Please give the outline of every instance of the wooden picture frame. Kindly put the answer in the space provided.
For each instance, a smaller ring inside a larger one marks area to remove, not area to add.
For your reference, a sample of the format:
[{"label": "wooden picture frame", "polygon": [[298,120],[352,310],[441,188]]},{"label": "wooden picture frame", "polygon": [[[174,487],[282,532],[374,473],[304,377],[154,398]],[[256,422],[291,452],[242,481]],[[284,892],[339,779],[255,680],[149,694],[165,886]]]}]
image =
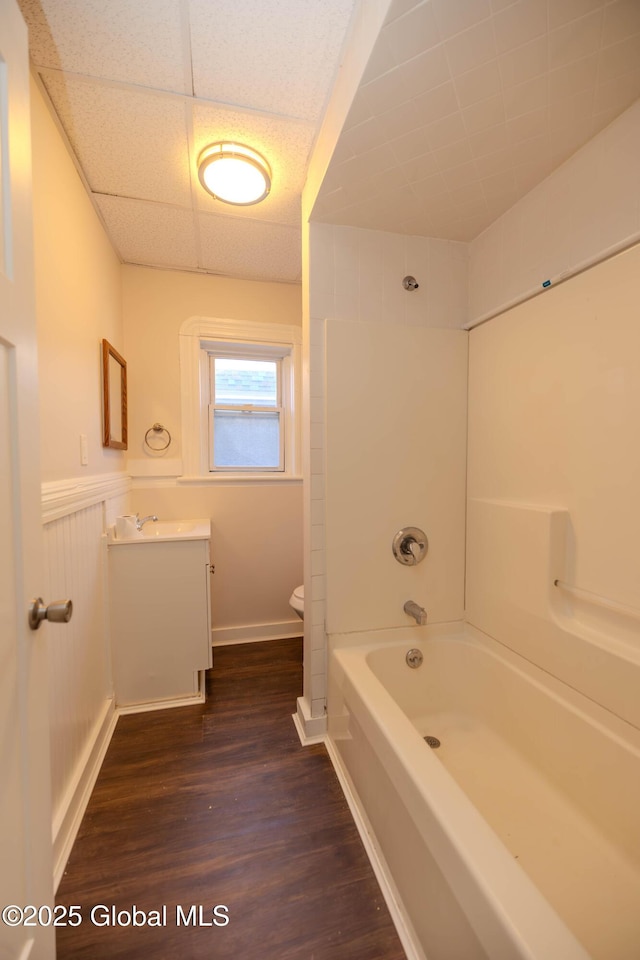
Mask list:
[{"label": "wooden picture frame", "polygon": [[127,365],[125,360],[107,340],[103,338],[102,343],[103,414],[103,446],[123,450],[128,448],[127,432]]}]

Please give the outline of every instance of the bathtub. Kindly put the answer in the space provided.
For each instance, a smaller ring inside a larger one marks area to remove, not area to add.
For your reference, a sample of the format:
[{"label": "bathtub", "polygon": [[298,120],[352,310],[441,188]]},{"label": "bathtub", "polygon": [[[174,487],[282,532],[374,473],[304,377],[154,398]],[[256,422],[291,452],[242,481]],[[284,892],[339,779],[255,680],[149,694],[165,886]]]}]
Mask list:
[{"label": "bathtub", "polygon": [[[328,748],[382,871],[392,905],[396,901],[407,956],[435,960],[637,960],[640,956],[640,732],[468,624],[449,624],[330,637]],[[425,657],[418,670],[407,667],[404,655],[415,646]],[[432,750],[423,737],[435,736],[442,745]]]}]

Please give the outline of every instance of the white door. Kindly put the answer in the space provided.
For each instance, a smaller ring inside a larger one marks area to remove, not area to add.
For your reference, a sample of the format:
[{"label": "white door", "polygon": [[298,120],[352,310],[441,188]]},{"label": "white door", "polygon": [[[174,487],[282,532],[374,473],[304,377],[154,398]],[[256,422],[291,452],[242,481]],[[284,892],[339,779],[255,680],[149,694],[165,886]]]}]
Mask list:
[{"label": "white door", "polygon": [[29,600],[42,590],[42,547],[36,349],[32,239],[29,86],[27,32],[14,0],[0,0],[0,960],[51,960],[55,956],[54,935],[46,910],[39,915],[43,923],[31,927],[17,921],[26,906],[51,906],[53,898],[48,714],[46,696],[46,628],[31,632],[27,624]]}]

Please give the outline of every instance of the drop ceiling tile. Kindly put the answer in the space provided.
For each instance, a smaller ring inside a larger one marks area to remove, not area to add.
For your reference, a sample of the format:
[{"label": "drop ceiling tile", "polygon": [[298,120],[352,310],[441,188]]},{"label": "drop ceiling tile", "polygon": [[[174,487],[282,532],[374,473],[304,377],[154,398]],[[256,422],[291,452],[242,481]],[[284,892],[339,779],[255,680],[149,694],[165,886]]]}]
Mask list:
[{"label": "drop ceiling tile", "polygon": [[604,12],[603,39],[603,44],[607,46],[622,41],[632,35],[640,33],[640,4],[635,0],[616,0],[618,1],[607,5]]},{"label": "drop ceiling tile", "polygon": [[[307,165],[314,137],[314,129],[311,124],[283,118],[275,118],[247,111],[233,110],[211,104],[193,103],[193,169],[196,176],[197,158],[204,147],[217,141],[229,139],[250,145],[266,158],[272,170],[272,192],[275,196],[283,187],[289,190],[300,191],[304,183]],[[202,198],[203,191],[198,191],[199,204]]]},{"label": "drop ceiling tile", "polygon": [[375,42],[374,46],[362,76],[361,83],[365,84],[373,80],[398,66],[397,62],[390,48],[383,30],[379,35]]},{"label": "drop ceiling tile", "polygon": [[548,41],[546,35],[538,38],[500,56],[498,61],[502,81],[505,86],[514,85],[539,76],[546,74],[548,67]]},{"label": "drop ceiling tile", "polygon": [[634,102],[640,95],[640,69],[635,72],[619,77],[602,85],[597,89],[593,106],[594,114],[610,110],[616,110],[620,113]]},{"label": "drop ceiling tile", "polygon": [[535,110],[507,121],[507,132],[510,139],[511,143],[518,143],[525,140],[529,140],[543,134],[547,131],[548,119],[548,112],[546,108]]},{"label": "drop ceiling tile", "polygon": [[468,185],[478,178],[477,168],[473,160],[459,166],[447,169],[442,174],[448,189],[451,190]]},{"label": "drop ceiling tile", "polygon": [[598,52],[601,44],[602,34],[603,12],[600,10],[574,21],[561,28],[551,32],[549,36],[549,65],[550,69],[561,67]]},{"label": "drop ceiling tile", "polygon": [[411,103],[422,124],[432,123],[460,110],[458,100],[453,82],[448,82],[415,98]]},{"label": "drop ceiling tile", "polygon": [[43,81],[91,188],[95,192],[190,206],[190,182],[187,133],[184,103],[179,99],[107,85],[99,81],[81,79],[43,70]]},{"label": "drop ceiling tile", "polygon": [[501,92],[502,87],[500,75],[496,61],[492,61],[455,78],[455,84],[458,100],[461,108],[469,106]]},{"label": "drop ceiling tile", "polygon": [[536,77],[536,78],[506,89],[504,93],[504,105],[506,118],[510,119],[540,108],[546,107],[548,102],[548,83],[546,77]]},{"label": "drop ceiling tile", "polygon": [[554,0],[549,6],[548,12],[549,18],[549,28],[553,30],[573,20],[576,20],[594,11],[602,8],[605,4],[606,0]]},{"label": "drop ceiling tile", "polygon": [[456,206],[463,206],[468,204],[485,200],[485,194],[483,190],[482,184],[479,180],[475,179],[465,185],[452,189],[449,192],[451,199]]},{"label": "drop ceiling tile", "polygon": [[505,114],[505,106],[502,95],[496,95],[466,108],[463,112],[464,121],[467,133],[470,135],[505,122],[506,117]]},{"label": "drop ceiling tile", "polygon": [[409,183],[422,179],[433,173],[437,172],[439,168],[437,159],[433,153],[429,152],[421,155],[401,164],[401,168],[404,178]]},{"label": "drop ceiling tile", "polygon": [[427,126],[412,131],[397,138],[389,144],[397,162],[402,163],[410,161],[431,151],[430,143],[431,139]]},{"label": "drop ceiling tile", "polygon": [[258,221],[244,220],[201,213],[197,216],[200,238],[200,267],[223,275],[252,279],[296,282],[300,280],[301,270],[301,240],[300,229]]},{"label": "drop ceiling tile", "polygon": [[429,124],[426,128],[430,149],[435,150],[439,149],[464,138],[466,134],[462,115],[458,112],[433,123]]},{"label": "drop ceiling tile", "polygon": [[637,34],[621,42],[605,48],[600,52],[598,72],[598,78],[601,83],[605,83],[627,73],[637,70],[640,59],[640,39]]},{"label": "drop ceiling tile", "polygon": [[343,127],[343,133],[373,117],[373,113],[367,103],[361,87],[357,90],[346,118]]},{"label": "drop ceiling tile", "polygon": [[439,44],[441,39],[439,30],[431,1],[416,7],[407,14],[399,19],[395,20],[383,28],[383,33],[390,49],[397,63],[402,63],[422,54],[427,50]]},{"label": "drop ceiling tile", "polygon": [[[340,140],[345,146],[349,153],[343,158],[345,160],[370,150],[379,145],[386,139],[383,126],[384,122],[383,118],[375,117],[343,133]],[[334,152],[332,160],[336,157]],[[335,163],[340,163],[339,158]]]},{"label": "drop ceiling tile", "polygon": [[421,127],[426,126],[426,118],[415,102],[411,101],[403,104],[395,110],[389,111],[377,119],[380,125],[381,133],[386,141],[393,141],[402,134]]},{"label": "drop ceiling tile", "polygon": [[598,75],[599,61],[598,55],[594,55],[577,61],[559,69],[550,71],[548,78],[549,93],[551,102],[571,97],[585,90],[589,90],[593,93]]},{"label": "drop ceiling tile", "polygon": [[197,183],[197,207],[199,211],[206,212],[220,216],[228,215],[241,219],[252,219],[299,226],[301,215],[301,197],[298,191],[281,187],[271,191],[267,198],[259,203],[245,206],[234,206],[213,198]]},{"label": "drop ceiling tile", "polygon": [[593,103],[593,89],[588,87],[583,89],[579,89],[572,95],[568,95],[562,98],[552,98],[549,107],[549,123],[550,131],[554,134],[571,125],[582,118],[590,119]]},{"label": "drop ceiling tile", "polygon": [[442,37],[446,39],[471,27],[480,21],[488,18],[491,14],[491,8],[489,0],[433,0],[433,4]]},{"label": "drop ceiling tile", "polygon": [[520,0],[491,0],[492,13],[496,13],[516,3],[520,2]]},{"label": "drop ceiling tile", "polygon": [[[510,171],[512,169],[513,163],[510,143],[494,152],[476,156],[476,165],[480,179]],[[485,135],[490,132],[486,130]]]},{"label": "drop ceiling tile", "polygon": [[328,88],[336,73],[344,37],[354,6],[354,0],[325,0],[320,4],[313,0],[273,0],[266,10],[257,8],[254,0],[190,0],[191,40],[195,94],[199,97],[283,115],[318,121],[324,108]]},{"label": "drop ceiling tile", "polygon": [[[436,173],[410,185],[414,195],[420,202],[430,201],[447,195],[447,186],[441,173]],[[447,199],[447,205],[451,202]]]},{"label": "drop ceiling tile", "polygon": [[452,167],[456,167],[473,159],[468,139],[463,139],[443,148],[434,151],[433,155],[438,170],[443,171]]},{"label": "drop ceiling tile", "polygon": [[341,186],[351,185],[355,186],[363,180],[385,172],[395,166],[395,157],[390,147],[385,144],[347,161],[337,167]]},{"label": "drop ceiling tile", "polygon": [[94,199],[102,215],[110,236],[124,262],[160,266],[166,266],[196,269],[198,265],[194,219],[191,211],[162,204],[110,196],[94,195]]},{"label": "drop ceiling tile", "polygon": [[496,126],[485,130],[470,136],[469,141],[471,151],[475,159],[482,157],[494,156],[504,150],[506,150],[510,143],[505,122]]},{"label": "drop ceiling tile", "polygon": [[409,96],[416,97],[423,93],[450,81],[451,76],[443,45],[438,45],[405,63],[399,68],[407,89]]},{"label": "drop ceiling tile", "polygon": [[154,0],[153,4],[130,0],[20,0],[21,9],[29,26],[31,59],[38,66],[183,93],[191,93],[189,65],[184,55],[185,45],[182,26],[181,0]]},{"label": "drop ceiling tile", "polygon": [[361,92],[372,114],[376,115],[395,108],[410,98],[402,75],[399,70],[395,69],[361,87]]},{"label": "drop ceiling tile", "polygon": [[514,193],[517,188],[516,180],[514,171],[509,171],[508,173],[496,175],[485,178],[481,181],[481,185],[484,195],[487,199],[491,199],[492,197],[501,196],[505,193]]},{"label": "drop ceiling tile", "polygon": [[502,54],[527,43],[545,34],[547,30],[547,0],[521,0],[521,2],[511,6],[496,14],[493,22],[498,53]]},{"label": "drop ceiling tile", "polygon": [[450,69],[454,77],[478,67],[496,57],[496,47],[492,21],[483,21],[445,42],[445,49]]}]

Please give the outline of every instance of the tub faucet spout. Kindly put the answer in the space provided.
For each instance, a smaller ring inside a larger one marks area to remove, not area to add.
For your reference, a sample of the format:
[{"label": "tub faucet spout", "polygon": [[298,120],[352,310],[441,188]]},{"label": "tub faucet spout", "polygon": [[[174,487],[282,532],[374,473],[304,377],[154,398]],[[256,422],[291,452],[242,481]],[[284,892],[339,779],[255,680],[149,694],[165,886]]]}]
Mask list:
[{"label": "tub faucet spout", "polygon": [[141,531],[145,523],[149,521],[156,522],[158,521],[158,517],[155,515],[149,515],[141,519],[136,513],[136,527],[138,531]]},{"label": "tub faucet spout", "polygon": [[425,625],[427,622],[427,614],[426,610],[413,601],[409,600],[405,602],[403,609],[405,613],[414,618],[418,625]]}]

